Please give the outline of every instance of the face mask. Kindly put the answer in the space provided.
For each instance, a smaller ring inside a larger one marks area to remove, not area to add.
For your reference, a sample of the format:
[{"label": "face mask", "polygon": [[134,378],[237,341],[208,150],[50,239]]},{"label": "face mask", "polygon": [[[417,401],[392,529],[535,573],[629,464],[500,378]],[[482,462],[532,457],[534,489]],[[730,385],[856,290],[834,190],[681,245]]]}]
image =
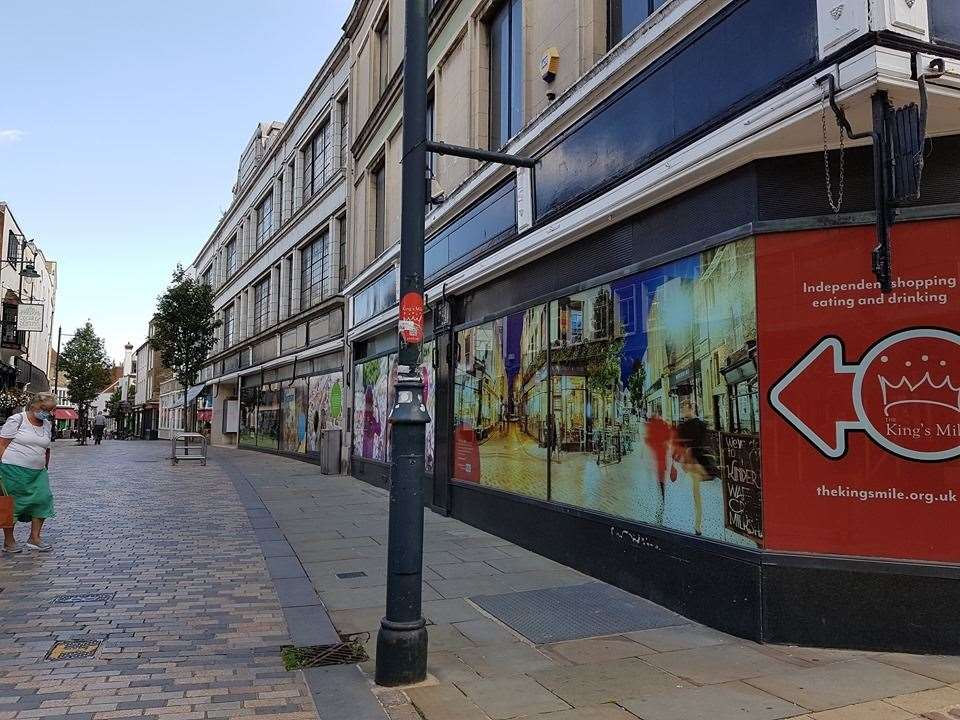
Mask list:
[{"label": "face mask", "polygon": [[41,421],[50,419],[50,413],[44,410],[40,410],[33,413],[36,418],[41,420]]}]

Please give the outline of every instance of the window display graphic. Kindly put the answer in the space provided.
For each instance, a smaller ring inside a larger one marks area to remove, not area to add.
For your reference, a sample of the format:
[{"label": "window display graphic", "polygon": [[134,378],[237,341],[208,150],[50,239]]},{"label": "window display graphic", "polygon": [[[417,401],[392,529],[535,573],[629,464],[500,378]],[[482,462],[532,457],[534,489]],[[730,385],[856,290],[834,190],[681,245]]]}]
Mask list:
[{"label": "window display graphic", "polygon": [[[390,412],[395,402],[395,390],[397,375],[397,353],[360,362],[354,366],[354,411],[353,454],[360,458],[382,462],[391,462],[391,426],[389,422]],[[433,420],[435,409],[435,373],[432,364],[434,341],[423,343],[421,371],[424,387],[424,401],[431,419],[425,430],[425,472],[433,473],[435,447],[434,426]]]},{"label": "window display graphic", "polygon": [[[894,334],[875,344],[858,364],[845,364],[843,342],[834,337],[824,339],[771,390],[770,401],[772,406],[827,457],[840,459],[847,451],[846,433],[862,430],[880,446],[904,459],[924,461],[944,461],[960,456],[960,334],[936,328],[916,328]],[[851,390],[848,407],[837,407],[833,433],[827,428],[812,428],[802,420],[803,398],[812,398],[808,391],[826,384],[840,385]],[[788,404],[784,396],[792,386],[796,400]],[[819,361],[824,355],[829,357],[829,365]],[[950,376],[951,367],[957,380]]]},{"label": "window display graphic", "polygon": [[343,376],[341,372],[334,372],[309,378],[307,397],[308,398],[303,419],[305,431],[305,452],[315,454],[320,453],[320,443],[324,432],[331,429],[342,428],[343,400]]},{"label": "window display graphic", "polygon": [[387,446],[388,418],[388,379],[390,362],[388,357],[380,357],[354,365],[354,455],[363,458],[383,462],[388,460]]},{"label": "window display graphic", "polygon": [[752,548],[763,541],[754,243],[748,238],[460,331],[457,335],[457,359],[454,404],[454,478]]},{"label": "window display graphic", "polygon": [[757,241],[757,286],[762,397],[771,404],[762,431],[765,547],[775,550],[960,563],[960,535],[951,531],[960,510],[960,297],[960,221],[938,220],[895,224],[893,231],[895,257],[892,293],[882,293],[869,265],[875,239],[873,227],[852,227],[761,236]]},{"label": "window display graphic", "polygon": [[243,387],[240,392],[240,417],[239,444],[297,454],[318,454],[321,434],[325,429],[342,428],[343,400],[343,373],[337,371],[329,373],[255,386]]}]

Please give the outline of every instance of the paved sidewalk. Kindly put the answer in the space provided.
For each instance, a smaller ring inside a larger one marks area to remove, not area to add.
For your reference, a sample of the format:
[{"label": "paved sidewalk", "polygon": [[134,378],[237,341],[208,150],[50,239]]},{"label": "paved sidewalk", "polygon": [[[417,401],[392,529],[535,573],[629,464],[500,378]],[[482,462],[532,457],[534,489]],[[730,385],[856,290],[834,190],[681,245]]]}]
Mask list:
[{"label": "paved sidewalk", "polygon": [[[463,523],[426,512],[424,612],[429,621],[430,651],[428,667],[435,684],[411,690],[378,692],[379,699],[393,720],[480,720],[523,717],[544,720],[774,720],[793,717],[820,720],[905,720],[922,716],[934,720],[960,719],[960,659],[757,645],[678,618],[664,626],[606,636],[535,645],[479,609],[468,597],[499,595],[510,598],[531,590],[564,587],[575,590],[594,580]],[[284,558],[284,565],[299,577],[299,593],[307,576],[340,633],[368,632],[373,653],[376,630],[384,610],[387,512],[387,493],[349,477],[321,477],[314,466],[255,452],[215,450],[213,455],[247,483],[271,514],[256,523],[268,555]],[[544,605],[545,622],[553,621],[553,612]],[[361,669],[372,675],[373,663],[364,663]],[[299,601],[316,603],[310,592]]]},{"label": "paved sidewalk", "polygon": [[[163,718],[167,720],[256,717],[275,720],[316,720],[314,703],[300,673],[285,671],[280,661],[280,646],[290,643],[283,615],[259,545],[230,479],[216,465],[171,467],[165,459],[169,444],[109,441],[100,446],[77,447],[70,441],[55,443],[51,475],[59,515],[49,522],[47,537],[56,547],[51,554],[0,555],[0,720],[36,718],[80,720],[105,720],[115,718]],[[103,641],[90,660],[45,660],[56,640]],[[101,598],[67,598],[60,602],[59,595],[105,595]]]}]

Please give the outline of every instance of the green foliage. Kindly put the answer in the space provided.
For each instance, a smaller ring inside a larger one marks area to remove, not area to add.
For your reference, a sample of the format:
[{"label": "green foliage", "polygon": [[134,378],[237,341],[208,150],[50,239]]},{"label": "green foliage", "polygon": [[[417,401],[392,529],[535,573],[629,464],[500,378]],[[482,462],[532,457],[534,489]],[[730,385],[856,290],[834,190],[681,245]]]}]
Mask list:
[{"label": "green foliage", "polygon": [[639,411],[643,402],[643,394],[646,377],[646,369],[642,362],[636,362],[633,371],[630,375],[627,382],[627,387],[632,407],[635,411]]},{"label": "green foliage", "polygon": [[195,383],[208,355],[216,344],[216,331],[222,321],[215,319],[212,288],[202,281],[188,277],[182,267],[178,265],[168,289],[159,297],[152,325],[152,335],[149,341],[152,348],[159,352],[162,362],[171,369],[180,384],[187,387]]},{"label": "green foliage", "polygon": [[102,338],[97,336],[91,323],[87,322],[84,326],[78,329],[74,335],[67,343],[59,359],[59,368],[68,378],[67,391],[71,402],[82,408],[94,400],[104,387],[110,383],[112,363],[107,355]]},{"label": "green foliage", "polygon": [[622,339],[605,343],[601,354],[587,364],[586,370],[587,376],[587,386],[594,395],[607,400],[612,397],[620,378],[620,357],[623,346]]},{"label": "green foliage", "polygon": [[120,415],[121,391],[119,387],[117,387],[108,399],[106,403],[106,416],[117,419]]}]

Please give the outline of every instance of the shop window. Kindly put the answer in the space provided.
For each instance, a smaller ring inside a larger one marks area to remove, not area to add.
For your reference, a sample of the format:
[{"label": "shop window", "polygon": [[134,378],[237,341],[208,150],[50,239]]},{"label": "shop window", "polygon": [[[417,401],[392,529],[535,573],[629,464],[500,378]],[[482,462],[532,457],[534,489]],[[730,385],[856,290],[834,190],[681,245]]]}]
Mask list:
[{"label": "shop window", "polygon": [[258,387],[243,387],[240,392],[240,412],[239,443],[244,445],[256,446],[257,425]]},{"label": "shop window", "polygon": [[496,150],[506,144],[523,125],[523,41],[522,0],[506,0],[497,9],[487,25],[489,48],[489,85],[490,107],[489,146]]},{"label": "shop window", "polygon": [[390,380],[391,356],[381,356],[354,365],[354,391],[353,454],[360,458],[381,462],[389,461],[388,444],[388,401]]},{"label": "shop window", "polygon": [[762,540],[759,452],[759,417],[753,239],[745,239],[457,332],[453,436],[455,480],[546,499],[557,502],[733,544],[756,548]]},{"label": "shop window", "polygon": [[[759,487],[748,495],[735,485],[741,473],[728,473],[724,447],[747,445],[758,448],[759,394],[755,366],[744,361],[742,374],[717,372],[716,354],[750,356],[756,340],[756,308],[753,278],[753,241],[748,239],[551,302],[551,380],[553,388],[556,445],[551,452],[551,500],[735,544],[755,547],[761,539]],[[582,343],[564,340],[565,316],[573,307],[599,320],[605,317],[614,297],[620,322],[609,323]],[[728,503],[731,493],[736,495],[738,503]]]},{"label": "shop window", "polygon": [[457,334],[453,436],[455,459],[453,477],[458,480],[543,499],[547,499],[547,457],[553,438],[548,420],[547,349],[547,307],[542,305],[464,330]]},{"label": "shop window", "polygon": [[281,388],[279,383],[264,384],[260,389],[256,418],[257,424],[256,447],[276,451],[279,447],[280,395]]}]

